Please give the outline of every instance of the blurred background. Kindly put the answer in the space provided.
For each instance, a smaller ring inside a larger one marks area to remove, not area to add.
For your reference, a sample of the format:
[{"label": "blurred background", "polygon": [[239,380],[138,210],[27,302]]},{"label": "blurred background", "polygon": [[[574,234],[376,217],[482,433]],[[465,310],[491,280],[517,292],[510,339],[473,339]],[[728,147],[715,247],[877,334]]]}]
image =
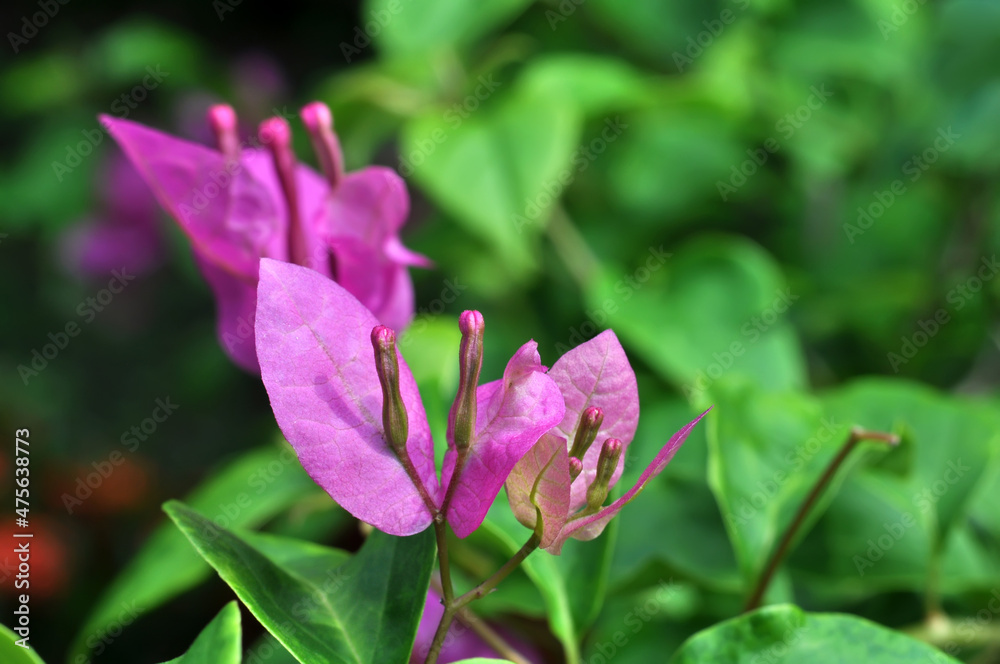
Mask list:
[{"label": "blurred background", "polygon": [[[260,380],[237,369],[218,346],[213,301],[184,240],[95,119],[102,112],[211,144],[205,113],[211,103],[232,103],[249,132],[271,114],[291,118],[300,160],[316,165],[297,109],[315,98],[331,105],[349,170],[377,162],[403,174],[413,202],[403,241],[437,263],[433,270],[413,270],[419,316],[402,343],[432,416],[444,421],[456,381],[457,314],[468,308],[481,309],[489,326],[484,375],[494,379],[517,346],[533,337],[546,363],[609,326],[619,335],[639,376],[643,415],[625,478],[635,478],[663,441],[701,405],[716,403],[716,412],[603,546],[601,599],[576,618],[585,658],[623,626],[623,615],[668,578],[679,588],[617,661],[653,661],[697,629],[735,614],[760,563],[814,478],[768,484],[776,470],[821,469],[854,423],[904,434],[899,451],[864,453],[779,577],[772,600],[793,600],[810,609],[855,612],[892,627],[918,630],[927,613],[976,616],[1000,586],[997,445],[1000,367],[1000,188],[1000,5],[982,0],[844,0],[840,2],[639,0],[285,2],[263,8],[234,0],[174,3],[157,9],[123,2],[6,2],[0,56],[0,431],[31,428],[34,645],[47,662],[64,661],[103,594],[162,522],[161,502],[183,496],[251,450],[272,449],[279,436]],[[161,661],[178,655],[231,595],[218,578],[161,569],[163,589],[117,637],[88,644],[101,662]],[[361,541],[356,528],[291,465],[244,458],[238,487],[287,483],[288,500],[260,510],[252,524],[349,548]],[[528,582],[515,600],[483,609],[539,636],[544,652],[560,652]],[[949,631],[959,658],[992,662],[1000,629],[991,614],[964,639]],[[865,547],[909,510],[918,526],[877,558]],[[12,494],[12,441],[0,447],[4,505]],[[935,482],[954,460],[973,468],[938,493]],[[0,596],[4,616],[12,601],[9,562]],[[766,517],[739,516],[745,499]],[[0,529],[13,530],[13,510],[5,511]],[[218,511],[235,500],[220,493]]]}]

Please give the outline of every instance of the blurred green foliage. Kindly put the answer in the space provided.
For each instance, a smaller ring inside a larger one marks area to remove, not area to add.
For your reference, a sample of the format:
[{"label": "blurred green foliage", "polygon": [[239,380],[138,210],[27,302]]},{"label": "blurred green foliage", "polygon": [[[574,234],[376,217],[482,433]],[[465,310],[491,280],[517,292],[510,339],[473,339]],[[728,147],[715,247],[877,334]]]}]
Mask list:
[{"label": "blurred green foliage", "polygon": [[[274,11],[242,4],[183,3],[156,15],[124,3],[94,11],[69,3],[1,65],[0,192],[1,402],[3,430],[32,427],[35,511],[48,516],[55,560],[69,579],[38,602],[38,650],[52,663],[62,658],[106,585],[133,559],[160,516],[159,503],[183,495],[236,455],[274,440],[275,425],[259,382],[233,368],[215,343],[211,298],[176,231],[164,223],[171,259],[130,287],[26,385],[18,371],[103,283],[68,272],[59,249],[63,234],[99,207],[99,170],[115,146],[87,143],[104,111],[205,141],[203,111],[212,100],[228,99],[249,123],[316,98],[331,105],[349,168],[385,162],[406,176],[414,206],[405,241],[437,262],[435,270],[414,272],[419,317],[401,345],[421,385],[431,419],[445,417],[455,382],[455,322],[461,309],[479,308],[489,325],[483,376],[492,380],[524,339],[537,339],[544,364],[608,326],[618,332],[639,376],[643,413],[622,484],[635,479],[666,438],[698,407],[716,406],[665,473],[622,514],[616,532],[553,560],[540,553],[482,608],[574,661],[588,661],[621,630],[630,640],[615,662],[660,660],[696,631],[736,614],[792,514],[854,425],[900,434],[904,442],[892,452],[862,445],[818,508],[767,597],[818,611],[845,611],[912,632],[963,659],[997,656],[997,625],[961,622],[984,611],[1000,582],[999,336],[996,252],[1000,249],[1000,5],[982,0],[914,0],[673,2],[371,0],[358,6],[307,4]],[[231,596],[216,579],[126,629],[98,661],[133,661],[136,652],[175,658]],[[137,472],[94,491],[127,495],[119,504],[91,498],[77,514],[66,513],[63,497],[167,394],[182,406],[129,460]],[[272,520],[267,529],[355,550],[359,535],[332,506],[312,504]],[[518,547],[516,524],[494,517],[463,554],[469,576]],[[114,105],[157,66],[170,74],[133,107]],[[622,619],[665,585],[672,589],[638,630]],[[263,53],[284,70],[284,85],[240,64]],[[36,5],[18,3],[3,10],[15,33]],[[834,620],[778,608],[782,620]],[[923,621],[944,612],[955,619],[934,632]]]}]

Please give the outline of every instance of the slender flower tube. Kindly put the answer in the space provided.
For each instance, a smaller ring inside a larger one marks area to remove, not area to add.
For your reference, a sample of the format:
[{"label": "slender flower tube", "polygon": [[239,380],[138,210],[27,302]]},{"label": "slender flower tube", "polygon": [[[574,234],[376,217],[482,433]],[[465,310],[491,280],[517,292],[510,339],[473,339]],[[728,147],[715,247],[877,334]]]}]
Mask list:
[{"label": "slender flower tube", "polygon": [[602,507],[607,498],[609,490],[609,483],[621,457],[622,449],[622,443],[619,439],[610,438],[603,444],[598,461],[596,477],[587,490],[587,506],[586,511],[595,512]]},{"label": "slender flower tube", "polygon": [[604,418],[604,414],[602,409],[596,406],[592,406],[585,409],[581,414],[572,448],[570,450],[569,455],[581,462],[594,441],[601,427]]},{"label": "slender flower tube", "polygon": [[396,334],[390,329],[382,325],[372,328],[371,339],[374,351],[376,372],[382,389],[383,405],[382,414],[383,428],[386,440],[397,454],[404,453],[408,434],[408,418],[400,390],[398,361],[396,351]]},{"label": "slender flower tube", "polygon": [[482,363],[483,351],[484,321],[482,315],[477,311],[465,311],[460,315],[459,324],[462,335],[462,339],[459,352],[459,385],[455,400],[449,414],[448,437],[460,453],[468,448],[472,441],[477,417],[477,399],[476,395]]}]

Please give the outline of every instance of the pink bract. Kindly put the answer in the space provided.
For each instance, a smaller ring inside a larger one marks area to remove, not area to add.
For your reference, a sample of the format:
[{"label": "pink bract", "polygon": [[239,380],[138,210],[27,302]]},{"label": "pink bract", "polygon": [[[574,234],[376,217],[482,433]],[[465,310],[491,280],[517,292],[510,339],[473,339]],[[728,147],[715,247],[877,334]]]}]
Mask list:
[{"label": "pink bract", "polygon": [[502,380],[480,386],[476,393],[477,407],[476,434],[465,462],[458,471],[452,449],[446,457],[443,482],[439,485],[429,427],[413,375],[397,350],[399,387],[409,421],[405,450],[421,486],[416,485],[400,458],[387,442],[382,419],[382,393],[370,339],[371,332],[379,321],[345,288],[314,271],[284,262],[262,259],[257,306],[256,337],[261,373],[277,422],[311,477],[351,514],[392,535],[410,535],[428,527],[453,484],[446,516],[458,536],[465,537],[479,526],[511,469],[540,435],[563,420],[564,406],[558,387],[540,365],[534,342],[527,342],[510,360]]},{"label": "pink bract", "polygon": [[[235,114],[227,107],[214,107],[209,114],[223,151],[186,141],[127,120],[101,116],[101,120],[164,207],[189,238],[196,260],[217,301],[217,333],[224,348],[237,364],[249,371],[259,371],[253,336],[259,263],[261,258],[298,262],[339,281],[385,324],[400,330],[407,325],[414,312],[413,288],[407,266],[430,264],[425,258],[404,248],[398,234],[409,212],[409,199],[401,178],[390,169],[374,166],[353,173],[331,172],[324,176],[296,162],[289,145],[276,140],[278,128],[289,131],[286,121],[276,117],[265,122],[260,133],[264,146],[244,147],[237,138]],[[305,249],[293,253],[292,244]],[[332,123],[328,109],[323,118]]]}]

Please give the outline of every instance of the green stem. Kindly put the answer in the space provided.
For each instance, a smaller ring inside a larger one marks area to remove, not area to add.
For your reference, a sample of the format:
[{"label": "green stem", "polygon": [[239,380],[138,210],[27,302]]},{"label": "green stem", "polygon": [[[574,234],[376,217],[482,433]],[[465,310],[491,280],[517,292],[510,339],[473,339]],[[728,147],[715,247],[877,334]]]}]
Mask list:
[{"label": "green stem", "polygon": [[531,664],[527,658],[508,643],[501,636],[482,620],[474,614],[466,607],[458,610],[456,616],[459,621],[473,631],[491,648],[500,656],[516,664]]},{"label": "green stem", "polygon": [[485,581],[461,596],[455,599],[455,608],[460,608],[475,600],[483,597],[490,592],[515,569],[539,546],[540,539],[537,533],[533,533],[529,539],[501,568]]},{"label": "green stem", "polygon": [[554,249],[572,278],[582,290],[586,290],[593,278],[599,273],[600,262],[561,205],[555,205],[544,230],[552,243]]},{"label": "green stem", "polygon": [[434,524],[437,539],[442,581],[444,612],[432,641],[425,664],[436,664],[452,621],[465,605],[486,595],[514,570],[528,555],[536,549],[540,541],[539,537],[534,533],[519,551],[488,579],[460,597],[454,598],[450,573],[450,569],[447,559],[447,549],[444,520],[436,518]]},{"label": "green stem", "polygon": [[450,572],[450,566],[448,550],[446,538],[446,525],[443,519],[439,520],[435,517],[434,526],[435,534],[437,543],[442,590],[442,596],[446,604],[451,603],[454,598],[454,592]]},{"label": "green stem", "polygon": [[800,507],[769,561],[744,609],[745,612],[758,608],[773,577],[788,551],[792,542],[812,508],[840,467],[857,444],[864,440],[880,441],[892,445],[898,444],[899,440],[896,435],[853,428],[844,445],[828,466]]}]

